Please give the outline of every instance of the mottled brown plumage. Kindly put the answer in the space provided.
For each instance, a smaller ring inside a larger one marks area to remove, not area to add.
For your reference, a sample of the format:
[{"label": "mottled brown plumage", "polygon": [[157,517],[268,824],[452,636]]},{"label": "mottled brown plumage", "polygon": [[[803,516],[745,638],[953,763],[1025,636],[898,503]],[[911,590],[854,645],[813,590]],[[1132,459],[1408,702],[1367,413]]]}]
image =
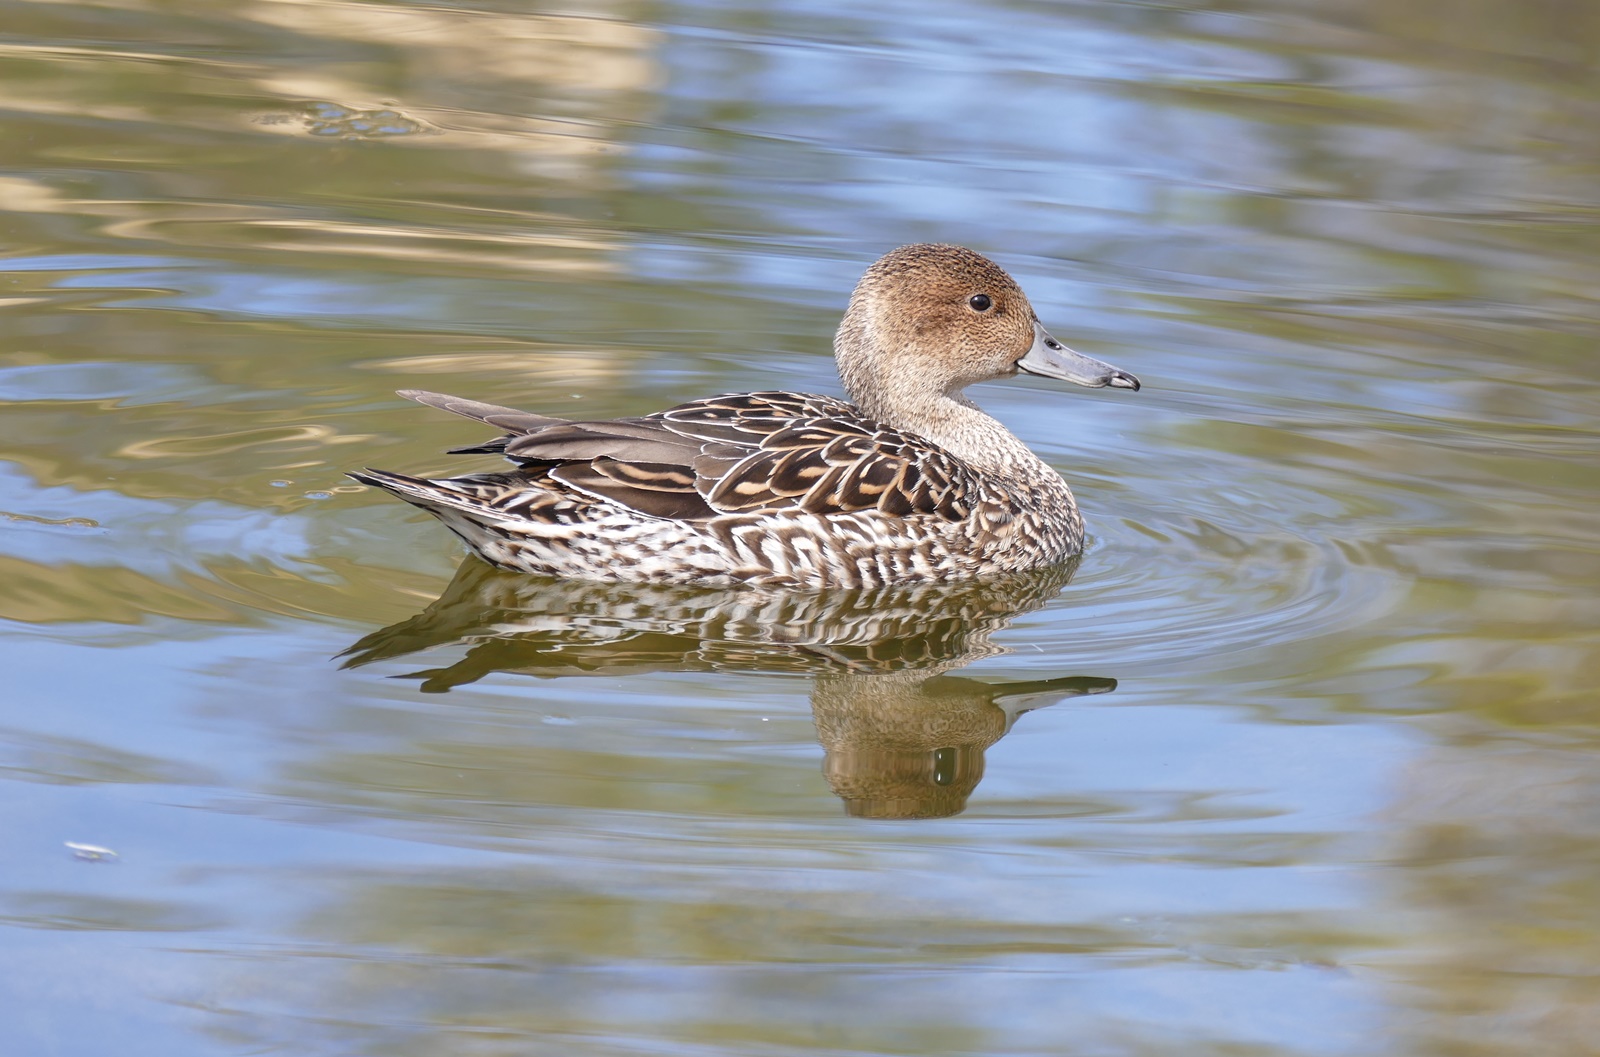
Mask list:
[{"label": "mottled brown plumage", "polygon": [[582,578],[857,586],[961,578],[1051,565],[1079,552],[1082,522],[1066,482],[962,392],[968,385],[1028,371],[1092,386],[1139,387],[1132,376],[1064,348],[1044,331],[1022,291],[1000,267],[973,251],[939,244],[897,249],[874,264],[856,287],[834,344],[841,377],[853,400],[784,392],[730,394],[698,400],[645,417],[576,423],[419,390],[400,395],[484,422],[504,435],[457,452],[503,454],[518,470],[433,481],[377,470],[351,474],[433,512],[485,559],[507,568]]}]

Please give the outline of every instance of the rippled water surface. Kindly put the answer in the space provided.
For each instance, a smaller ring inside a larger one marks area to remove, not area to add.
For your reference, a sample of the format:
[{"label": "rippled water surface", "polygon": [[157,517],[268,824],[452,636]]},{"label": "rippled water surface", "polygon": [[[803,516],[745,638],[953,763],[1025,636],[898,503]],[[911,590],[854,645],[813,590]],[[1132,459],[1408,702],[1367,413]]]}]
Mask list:
[{"label": "rippled water surface", "polygon": [[[1600,485],[1600,7],[1560,0],[782,3],[411,4],[338,0],[0,2],[0,801],[0,1052],[9,1056],[870,1054],[1559,1055],[1600,1053],[1600,555],[1594,502]],[[1072,480],[1093,539],[1072,580],[820,597],[596,587],[488,574],[430,520],[341,476],[361,465],[444,472],[482,431],[391,395],[419,386],[570,416],[634,415],[713,391],[780,387],[836,393],[828,339],[856,276],[887,247],[930,238],[978,247],[1015,273],[1056,335],[1143,378],[1140,394],[1013,382],[975,395]]]}]

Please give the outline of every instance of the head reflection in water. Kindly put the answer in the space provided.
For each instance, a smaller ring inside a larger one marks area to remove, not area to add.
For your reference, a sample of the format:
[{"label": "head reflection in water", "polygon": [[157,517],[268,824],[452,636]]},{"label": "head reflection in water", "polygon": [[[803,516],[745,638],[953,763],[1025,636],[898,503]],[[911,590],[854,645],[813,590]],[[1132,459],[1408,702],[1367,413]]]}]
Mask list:
[{"label": "head reflection in water", "polygon": [[542,677],[693,671],[808,674],[814,677],[811,700],[827,781],[853,817],[889,819],[938,818],[960,813],[983,774],[985,750],[1007,733],[1021,714],[1079,695],[1109,692],[1117,685],[1112,679],[1080,676],[998,684],[945,673],[977,660],[1005,653],[990,639],[1021,613],[1036,609],[1055,595],[1075,571],[1068,566],[976,584],[803,592],[562,581],[498,571],[475,559],[467,559],[441,597],[415,617],[371,634],[345,652],[347,668],[383,661],[439,646],[468,645],[465,655],[448,666],[414,672],[425,692],[443,692],[498,671]]},{"label": "head reflection in water", "polygon": [[883,819],[943,818],[961,812],[984,773],[984,752],[1009,731],[1019,715],[1073,697],[1113,690],[1113,679],[1073,677],[1003,685],[921,671],[871,673],[819,673],[811,697],[814,722],[826,755],[823,768],[828,783],[852,816]]}]

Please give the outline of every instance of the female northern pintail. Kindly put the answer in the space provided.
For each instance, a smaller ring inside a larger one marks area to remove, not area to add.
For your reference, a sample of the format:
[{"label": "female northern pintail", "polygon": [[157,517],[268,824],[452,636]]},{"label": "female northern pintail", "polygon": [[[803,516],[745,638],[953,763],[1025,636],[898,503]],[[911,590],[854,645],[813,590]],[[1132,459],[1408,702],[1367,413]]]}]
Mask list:
[{"label": "female northern pintail", "polygon": [[600,421],[569,421],[424,391],[402,390],[405,397],[487,423],[506,435],[454,453],[503,453],[518,469],[434,481],[375,469],[349,475],[430,511],[488,562],[511,570],[573,578],[691,583],[861,587],[970,578],[1055,565],[1081,551],[1084,524],[1063,478],[963,393],[967,386],[1024,372],[1092,387],[1140,388],[1136,377],[1064,347],[1044,329],[1023,292],[1004,270],[974,250],[923,243],[894,250],[873,264],[856,286],[834,342],[838,371],[853,402],[782,391],[716,395],[643,417]]}]

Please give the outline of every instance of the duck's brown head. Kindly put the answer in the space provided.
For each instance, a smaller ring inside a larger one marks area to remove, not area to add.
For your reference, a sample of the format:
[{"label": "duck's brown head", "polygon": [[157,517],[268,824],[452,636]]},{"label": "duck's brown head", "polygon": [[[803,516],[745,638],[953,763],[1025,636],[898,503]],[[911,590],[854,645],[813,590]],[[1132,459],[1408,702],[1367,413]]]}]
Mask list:
[{"label": "duck's brown head", "polygon": [[977,382],[1013,377],[1020,370],[1089,387],[1140,388],[1135,376],[1066,348],[1045,331],[1023,291],[1001,267],[973,250],[946,244],[914,244],[895,249],[875,262],[857,284],[835,339],[835,352],[842,380],[854,400],[872,416],[895,423],[897,409],[938,397],[959,398],[962,389]]}]

